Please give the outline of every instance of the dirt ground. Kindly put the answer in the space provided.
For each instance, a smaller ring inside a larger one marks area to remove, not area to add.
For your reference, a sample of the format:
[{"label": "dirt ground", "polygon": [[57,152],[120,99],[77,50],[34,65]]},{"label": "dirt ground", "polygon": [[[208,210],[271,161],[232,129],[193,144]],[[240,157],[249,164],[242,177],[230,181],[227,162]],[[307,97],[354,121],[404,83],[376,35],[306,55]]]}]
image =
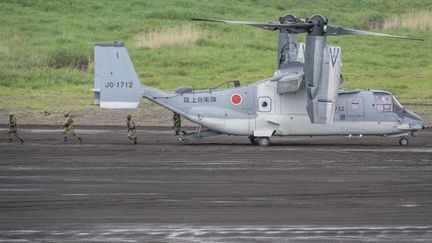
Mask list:
[{"label": "dirt ground", "polygon": [[66,143],[62,142],[61,130],[54,126],[23,126],[19,130],[26,141],[24,145],[6,143],[5,127],[0,128],[0,232],[0,241],[7,242],[299,242],[432,242],[432,129],[421,130],[418,137],[410,138],[410,146],[398,146],[398,138],[366,137],[308,137],[272,138],[272,147],[260,147],[251,145],[246,137],[224,136],[182,144],[168,127],[140,127],[138,131],[139,143],[135,146],[127,139],[125,129],[117,127],[87,127],[76,131],[85,140],[82,146],[73,137]]}]

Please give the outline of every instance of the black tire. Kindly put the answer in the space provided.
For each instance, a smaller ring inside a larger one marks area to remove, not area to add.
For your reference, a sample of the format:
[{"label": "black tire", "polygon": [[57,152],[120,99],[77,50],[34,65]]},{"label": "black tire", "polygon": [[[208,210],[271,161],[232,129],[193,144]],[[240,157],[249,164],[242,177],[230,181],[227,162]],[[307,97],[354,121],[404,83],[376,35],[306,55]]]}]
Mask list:
[{"label": "black tire", "polygon": [[256,145],[258,145],[257,138],[258,137],[250,136],[248,138],[251,143],[251,144]]},{"label": "black tire", "polygon": [[401,146],[407,146],[408,144],[409,143],[407,138],[400,138],[399,143]]},{"label": "black tire", "polygon": [[257,139],[258,145],[263,147],[271,145],[270,144],[270,138],[268,137],[258,137]]}]

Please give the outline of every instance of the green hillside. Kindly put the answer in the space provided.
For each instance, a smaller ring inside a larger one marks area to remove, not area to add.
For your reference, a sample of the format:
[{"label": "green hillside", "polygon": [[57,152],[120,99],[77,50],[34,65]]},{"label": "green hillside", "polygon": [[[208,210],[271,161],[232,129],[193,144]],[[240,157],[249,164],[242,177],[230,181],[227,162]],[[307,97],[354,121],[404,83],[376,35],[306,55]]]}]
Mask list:
[{"label": "green hillside", "polygon": [[[369,29],[371,21],[379,21],[389,17],[420,10],[432,11],[432,0],[383,0],[271,1],[267,0],[235,1],[220,0],[206,1],[187,0],[177,1],[114,1],[54,0],[50,1],[18,0],[2,0],[0,4],[0,96],[0,109],[43,109],[59,105],[68,108],[90,103],[93,78],[93,44],[104,42],[125,42],[142,83],[170,91],[185,85],[197,88],[214,86],[226,80],[240,79],[245,84],[270,76],[274,71],[276,63],[277,33],[247,27],[202,23],[190,21],[190,17],[258,21],[275,21],[283,14],[290,12],[300,17],[304,17],[319,13],[327,17],[330,23],[352,28]],[[432,102],[432,30],[414,31],[404,27],[385,30],[384,32],[425,38],[425,42],[367,37],[329,37],[329,43],[343,46],[343,72],[347,88],[384,89],[392,92],[403,101]],[[147,46],[148,37],[152,34],[156,42],[165,38],[172,38],[169,33],[177,33],[180,39],[177,43],[167,43],[159,47]]]}]

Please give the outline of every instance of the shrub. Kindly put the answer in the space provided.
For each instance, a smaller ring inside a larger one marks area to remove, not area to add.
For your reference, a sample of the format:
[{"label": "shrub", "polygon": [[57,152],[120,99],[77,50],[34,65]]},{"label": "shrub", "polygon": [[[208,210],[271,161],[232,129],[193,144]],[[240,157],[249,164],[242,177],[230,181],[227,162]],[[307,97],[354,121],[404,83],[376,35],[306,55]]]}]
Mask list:
[{"label": "shrub", "polygon": [[82,70],[87,70],[89,65],[89,61],[87,55],[81,53],[75,50],[65,49],[67,48],[60,48],[62,49],[57,49],[52,52],[48,54],[48,66],[56,68],[70,68]]}]

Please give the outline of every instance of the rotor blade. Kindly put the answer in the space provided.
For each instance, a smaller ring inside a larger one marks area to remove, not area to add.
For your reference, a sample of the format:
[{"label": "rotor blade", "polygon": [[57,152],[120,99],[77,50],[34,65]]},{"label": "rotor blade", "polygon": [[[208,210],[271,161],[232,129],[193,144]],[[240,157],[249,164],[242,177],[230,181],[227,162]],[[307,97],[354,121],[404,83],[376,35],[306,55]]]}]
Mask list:
[{"label": "rotor blade", "polygon": [[326,34],[327,36],[346,35],[351,35],[372,36],[384,37],[393,38],[399,38],[404,39],[415,40],[424,41],[424,39],[403,36],[393,35],[381,33],[358,30],[341,27],[342,26],[327,25]]},{"label": "rotor blade", "polygon": [[283,24],[271,22],[264,23],[262,22],[254,22],[240,21],[218,20],[204,19],[196,18],[192,18],[192,20],[197,21],[217,22],[221,23],[230,24],[234,24],[251,26],[268,30],[285,29],[294,32],[298,33],[305,32],[312,28],[314,25],[310,23],[301,23],[303,22],[295,23]]}]

